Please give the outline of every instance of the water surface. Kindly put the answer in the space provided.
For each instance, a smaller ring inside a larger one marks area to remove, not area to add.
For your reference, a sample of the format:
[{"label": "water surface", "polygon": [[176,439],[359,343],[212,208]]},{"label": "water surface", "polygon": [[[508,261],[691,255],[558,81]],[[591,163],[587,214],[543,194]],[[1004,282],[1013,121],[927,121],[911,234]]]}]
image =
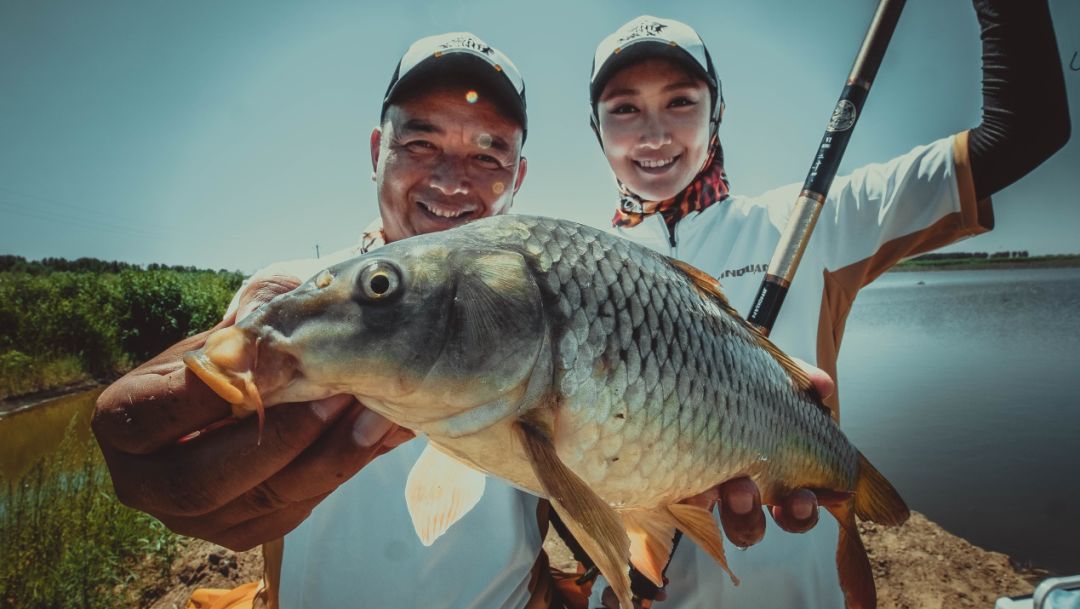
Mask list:
[{"label": "water surface", "polygon": [[90,436],[89,422],[96,398],[103,391],[101,387],[61,397],[21,411],[0,416],[0,482],[11,484],[17,483],[24,473],[39,460],[56,449],[70,430],[80,442]]},{"label": "water surface", "polygon": [[839,361],[842,425],[852,439],[898,488],[909,504],[946,528],[976,544],[1059,572],[1080,573],[1080,322],[1080,268],[888,273],[861,293],[849,318]]}]

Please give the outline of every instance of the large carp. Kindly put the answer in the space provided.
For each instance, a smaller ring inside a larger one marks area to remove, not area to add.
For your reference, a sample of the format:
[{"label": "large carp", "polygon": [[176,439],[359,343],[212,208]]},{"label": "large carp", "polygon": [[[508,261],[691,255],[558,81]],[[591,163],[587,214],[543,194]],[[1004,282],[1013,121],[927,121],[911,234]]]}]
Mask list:
[{"label": "large carp", "polygon": [[350,394],[390,420],[429,437],[430,446],[410,473],[406,496],[417,532],[427,545],[476,504],[483,491],[484,472],[549,500],[607,579],[625,609],[631,609],[628,563],[660,585],[676,528],[726,566],[720,532],[708,510],[679,502],[735,477],[750,476],[770,504],[793,488],[810,488],[840,522],[837,561],[848,607],[873,607],[876,601],[872,576],[854,517],[898,525],[909,512],[894,489],[846,438],[815,397],[803,371],[731,309],[714,279],[690,266],[611,235],[570,222],[518,216],[483,219],[453,230],[406,239],[326,269],[292,292],[277,298],[235,325],[210,335],[203,349],[186,355],[186,364],[244,415],[277,404]]}]

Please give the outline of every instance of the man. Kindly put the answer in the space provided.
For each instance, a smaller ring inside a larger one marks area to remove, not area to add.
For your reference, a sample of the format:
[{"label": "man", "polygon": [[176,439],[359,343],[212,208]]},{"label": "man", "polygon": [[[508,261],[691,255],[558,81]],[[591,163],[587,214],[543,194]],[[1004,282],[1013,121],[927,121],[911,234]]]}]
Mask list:
[{"label": "man", "polygon": [[[516,532],[491,522],[491,534],[507,537],[484,552],[460,553],[473,528],[466,526],[433,548],[423,548],[414,538],[400,487],[423,442],[417,441],[379,462],[362,476],[352,476],[377,456],[410,437],[348,396],[270,409],[260,438],[254,419],[228,424],[230,408],[184,368],[181,355],[204,344],[206,333],[183,341],[121,379],[100,396],[93,425],[122,501],[156,516],[173,530],[235,548],[249,548],[267,541],[268,588],[264,595],[271,605],[325,607],[359,603],[365,606],[525,606],[537,585],[532,574],[542,540],[537,519],[537,499],[498,484],[478,505],[478,518],[491,511],[514,516]],[[258,272],[239,293],[219,327],[227,326],[321,268],[388,242],[458,225],[473,219],[507,212],[528,167],[521,153],[526,127],[524,83],[508,57],[471,34],[456,33],[420,39],[402,56],[384,100],[381,125],[371,133],[370,145],[381,220],[368,229],[361,244],[317,261],[280,262]],[[436,576],[447,578],[448,585],[415,586],[416,579]],[[286,537],[283,557],[276,539],[306,520],[305,527]],[[322,500],[344,483],[330,502]],[[532,513],[531,527],[522,515]]]},{"label": "man", "polygon": [[[267,569],[261,600],[287,607],[391,606],[460,607],[527,607],[560,605],[563,601],[553,590],[541,546],[547,527],[548,504],[496,481],[490,481],[481,503],[428,549],[419,544],[404,506],[404,485],[408,472],[427,442],[416,439],[374,462],[375,458],[412,437],[348,396],[269,409],[260,437],[256,420],[232,421],[229,406],[183,367],[182,354],[202,346],[208,333],[188,338],[119,380],[99,397],[93,427],[110,468],[118,496],[124,503],[151,513],[175,531],[241,550],[263,543]],[[510,59],[471,34],[453,33],[417,40],[402,57],[384,99],[381,123],[369,140],[381,218],[365,232],[360,244],[324,258],[276,263],[256,273],[238,293],[218,329],[228,325],[327,266],[390,242],[508,211],[528,169],[521,152],[526,130],[524,83]],[[753,484],[743,479],[718,492],[738,508],[728,512],[725,531],[745,545],[759,539],[764,527],[759,508],[754,516]],[[217,607],[250,606],[257,587],[252,584],[222,599],[202,598]]]}]

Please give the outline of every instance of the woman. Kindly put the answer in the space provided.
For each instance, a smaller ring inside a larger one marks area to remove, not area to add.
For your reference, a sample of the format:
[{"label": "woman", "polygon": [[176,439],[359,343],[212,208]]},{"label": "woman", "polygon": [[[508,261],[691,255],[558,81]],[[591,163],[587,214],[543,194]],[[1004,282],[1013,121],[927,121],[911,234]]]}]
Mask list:
[{"label": "woman", "polygon": [[[989,196],[1020,178],[1064,145],[1070,130],[1061,65],[1046,2],[974,1],[983,34],[983,117],[980,126],[917,148],[885,164],[865,167],[835,181],[771,338],[788,353],[820,367],[835,378],[837,354],[847,314],[858,290],[903,258],[925,252],[994,227]],[[625,237],[692,264],[718,278],[736,310],[747,312],[802,185],[796,184],[752,197],[731,194],[718,132],[724,109],[720,80],[702,40],[692,28],[680,22],[643,15],[624,25],[597,46],[590,86],[593,127],[620,187],[613,225]],[[794,536],[774,531],[750,551],[727,554],[730,566],[743,583],[735,588],[713,560],[690,543],[679,545],[668,570],[667,607],[838,607],[844,604],[834,560],[838,530],[834,520],[826,517],[806,535]],[[603,581],[593,587],[591,607],[600,604]],[[826,401],[838,416],[836,396]]]}]

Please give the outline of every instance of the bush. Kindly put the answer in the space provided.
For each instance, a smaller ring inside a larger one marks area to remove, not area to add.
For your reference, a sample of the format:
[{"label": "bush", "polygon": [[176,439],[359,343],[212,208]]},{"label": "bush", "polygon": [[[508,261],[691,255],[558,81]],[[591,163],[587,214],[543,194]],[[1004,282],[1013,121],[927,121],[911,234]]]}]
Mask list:
[{"label": "bush", "polygon": [[219,321],[239,283],[235,278],[210,272],[186,273],[171,271],[154,270],[150,271],[125,271],[119,275],[120,291],[126,304],[125,314],[120,323],[122,348],[138,362],[147,359],[182,339],[212,327]]},{"label": "bush", "polygon": [[[9,262],[9,268],[33,268],[34,272],[12,271],[0,273],[0,355],[0,389],[7,387],[0,397],[17,393],[16,387],[57,384],[46,379],[32,382],[24,380],[30,369],[39,371],[51,362],[76,360],[84,375],[101,378],[111,376],[153,356],[181,339],[216,325],[242,278],[239,273],[166,269],[147,271],[128,268],[115,272],[56,271],[40,263]],[[50,261],[53,266],[94,266],[93,261],[80,260],[71,263]]]}]

